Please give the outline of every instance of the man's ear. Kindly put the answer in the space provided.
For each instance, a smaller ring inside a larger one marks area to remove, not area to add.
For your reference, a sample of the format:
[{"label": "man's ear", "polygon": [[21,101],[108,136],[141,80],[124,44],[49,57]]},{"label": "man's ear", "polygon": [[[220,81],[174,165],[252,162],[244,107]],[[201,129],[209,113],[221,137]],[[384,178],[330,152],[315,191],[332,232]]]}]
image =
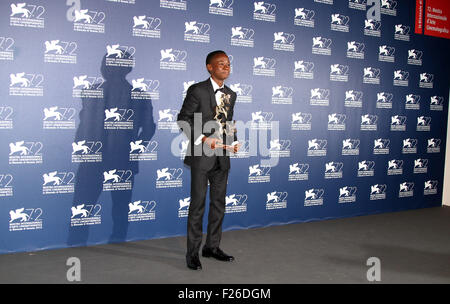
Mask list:
[{"label": "man's ear", "polygon": [[211,72],[213,68],[211,64],[207,64],[206,67],[209,73],[211,74]]}]

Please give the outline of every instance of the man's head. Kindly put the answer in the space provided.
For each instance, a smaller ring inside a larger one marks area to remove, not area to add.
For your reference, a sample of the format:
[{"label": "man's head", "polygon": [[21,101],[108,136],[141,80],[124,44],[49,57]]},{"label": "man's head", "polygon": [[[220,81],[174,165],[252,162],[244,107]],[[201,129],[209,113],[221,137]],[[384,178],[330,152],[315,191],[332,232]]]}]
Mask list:
[{"label": "man's head", "polygon": [[230,72],[230,63],[229,59],[227,55],[224,51],[219,50],[209,53],[206,59],[206,66],[208,71],[213,79],[217,82],[223,82],[229,76]]}]

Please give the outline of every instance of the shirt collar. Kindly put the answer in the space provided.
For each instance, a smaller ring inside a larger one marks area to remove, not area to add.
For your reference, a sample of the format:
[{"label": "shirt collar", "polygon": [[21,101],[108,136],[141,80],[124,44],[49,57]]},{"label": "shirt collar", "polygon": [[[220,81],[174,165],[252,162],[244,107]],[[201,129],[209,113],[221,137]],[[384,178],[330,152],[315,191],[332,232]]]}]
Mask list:
[{"label": "shirt collar", "polygon": [[224,83],[221,88],[219,85],[211,78],[213,77],[210,77],[210,80],[213,87],[213,90],[216,91],[218,89],[224,88]]}]

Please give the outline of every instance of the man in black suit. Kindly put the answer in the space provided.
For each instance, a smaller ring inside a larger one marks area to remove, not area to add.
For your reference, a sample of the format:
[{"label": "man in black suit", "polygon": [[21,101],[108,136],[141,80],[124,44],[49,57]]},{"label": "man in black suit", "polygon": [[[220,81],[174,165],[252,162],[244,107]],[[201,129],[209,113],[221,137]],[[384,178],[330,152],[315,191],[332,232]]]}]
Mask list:
[{"label": "man in black suit", "polygon": [[231,124],[236,97],[236,93],[223,84],[230,74],[230,60],[224,51],[215,51],[207,55],[206,62],[206,67],[211,77],[205,81],[193,85],[188,89],[187,94],[177,120],[180,127],[189,139],[189,144],[184,163],[191,167],[191,199],[189,210],[187,232],[187,250],[186,259],[188,268],[198,270],[202,268],[198,255],[202,239],[202,226],[208,182],[210,183],[210,208],[208,218],[208,226],[206,242],[202,250],[202,257],[212,257],[222,261],[233,261],[235,257],[225,254],[219,247],[222,231],[222,223],[225,211],[225,202],[228,174],[230,167],[229,153],[235,153],[239,150],[240,146],[237,140],[235,128]]}]

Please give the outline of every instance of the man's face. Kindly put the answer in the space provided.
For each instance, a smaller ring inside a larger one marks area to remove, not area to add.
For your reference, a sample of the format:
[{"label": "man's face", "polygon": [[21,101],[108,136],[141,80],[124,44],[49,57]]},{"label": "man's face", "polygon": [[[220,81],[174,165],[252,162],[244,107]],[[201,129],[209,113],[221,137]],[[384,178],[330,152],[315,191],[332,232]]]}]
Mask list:
[{"label": "man's face", "polygon": [[213,79],[217,79],[218,80],[223,81],[228,78],[228,77],[230,73],[230,62],[228,56],[224,54],[219,54],[215,56],[211,60],[210,64],[207,64],[207,68]]}]

